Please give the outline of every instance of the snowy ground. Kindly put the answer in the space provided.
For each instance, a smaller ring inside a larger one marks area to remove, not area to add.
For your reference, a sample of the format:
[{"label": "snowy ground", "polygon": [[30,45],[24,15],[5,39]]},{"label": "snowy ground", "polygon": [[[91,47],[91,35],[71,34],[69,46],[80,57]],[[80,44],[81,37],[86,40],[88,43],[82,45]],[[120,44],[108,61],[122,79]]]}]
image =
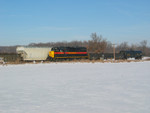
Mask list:
[{"label": "snowy ground", "polygon": [[35,64],[13,65],[4,66],[0,66],[0,113],[150,113],[150,61],[144,62],[117,63],[67,63]]}]

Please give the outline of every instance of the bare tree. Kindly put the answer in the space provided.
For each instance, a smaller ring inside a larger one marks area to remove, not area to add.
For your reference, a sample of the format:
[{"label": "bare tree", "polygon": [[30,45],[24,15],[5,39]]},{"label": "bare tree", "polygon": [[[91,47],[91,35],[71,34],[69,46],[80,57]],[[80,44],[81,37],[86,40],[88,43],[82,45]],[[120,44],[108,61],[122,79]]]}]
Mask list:
[{"label": "bare tree", "polygon": [[147,40],[144,40],[140,42],[140,43],[142,47],[146,47],[147,45]]},{"label": "bare tree", "polygon": [[129,50],[130,48],[128,44],[128,42],[124,42],[122,43],[118,45],[117,44],[116,51],[117,52],[124,50]]},{"label": "bare tree", "polygon": [[143,53],[143,55],[146,55],[146,57],[149,53],[149,48],[147,46],[147,40],[144,40],[140,42],[140,48]]},{"label": "bare tree", "polygon": [[88,50],[89,52],[93,52],[97,53],[104,52],[106,48],[107,44],[106,40],[103,39],[101,34],[99,37],[96,33],[92,33],[91,36],[92,40],[89,40],[88,45]]},{"label": "bare tree", "polygon": [[105,53],[113,53],[113,47],[111,42],[107,42],[107,47],[106,45]]}]

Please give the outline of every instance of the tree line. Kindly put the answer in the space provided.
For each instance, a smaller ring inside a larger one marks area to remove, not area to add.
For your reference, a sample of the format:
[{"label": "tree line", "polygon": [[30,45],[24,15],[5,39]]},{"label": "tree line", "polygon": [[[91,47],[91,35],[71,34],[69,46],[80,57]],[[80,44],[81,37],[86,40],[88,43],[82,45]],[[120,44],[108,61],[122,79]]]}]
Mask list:
[{"label": "tree line", "polygon": [[[113,44],[109,41],[108,41],[101,36],[103,35],[97,35],[97,33],[92,33],[90,37],[91,37],[91,39],[87,41],[76,41],[78,40],[69,42],[66,41],[58,42],[38,43],[31,43],[28,45],[26,46],[37,47],[54,47],[59,46],[68,47],[66,46],[73,47],[86,47],[88,51],[88,52],[97,53],[113,53]],[[122,50],[138,50],[142,51],[143,55],[148,56],[150,56],[150,47],[148,45],[148,41],[146,40],[141,41],[139,44],[133,44],[129,45],[128,42],[123,42],[119,44],[115,45],[116,53],[117,53]],[[15,53],[16,51],[16,47],[18,46],[13,46],[1,47],[0,45],[0,53]]]}]

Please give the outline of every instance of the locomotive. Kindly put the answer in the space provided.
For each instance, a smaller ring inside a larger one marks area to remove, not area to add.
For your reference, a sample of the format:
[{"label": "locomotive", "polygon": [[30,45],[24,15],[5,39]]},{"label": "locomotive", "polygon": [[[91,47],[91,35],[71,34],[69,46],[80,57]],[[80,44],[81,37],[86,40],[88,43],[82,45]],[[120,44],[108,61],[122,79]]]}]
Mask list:
[{"label": "locomotive", "polygon": [[53,47],[49,53],[49,60],[51,61],[55,60],[70,59],[84,59],[82,58],[87,59],[88,59],[89,55],[88,57],[87,49],[84,47]]}]

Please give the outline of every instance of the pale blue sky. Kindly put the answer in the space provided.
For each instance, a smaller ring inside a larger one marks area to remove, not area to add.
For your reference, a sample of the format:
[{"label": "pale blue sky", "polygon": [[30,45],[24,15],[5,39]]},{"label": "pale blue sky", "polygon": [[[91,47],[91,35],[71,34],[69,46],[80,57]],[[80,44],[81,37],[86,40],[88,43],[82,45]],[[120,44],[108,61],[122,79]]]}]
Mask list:
[{"label": "pale blue sky", "polygon": [[19,45],[26,45],[32,42],[37,42],[35,43],[42,42],[62,41],[83,40],[90,40],[90,35],[95,32],[99,35],[101,35],[109,41],[113,43],[118,43],[126,41],[132,43],[137,43],[143,40],[147,40],[150,44],[150,0],[0,0],[0,46]]}]

